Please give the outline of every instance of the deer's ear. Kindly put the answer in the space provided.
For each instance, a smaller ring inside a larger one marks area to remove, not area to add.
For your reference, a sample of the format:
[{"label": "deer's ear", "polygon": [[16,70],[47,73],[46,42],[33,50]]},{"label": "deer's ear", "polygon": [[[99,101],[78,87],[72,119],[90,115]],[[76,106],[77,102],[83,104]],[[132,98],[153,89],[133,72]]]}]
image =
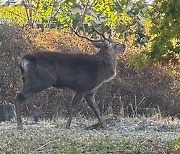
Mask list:
[{"label": "deer's ear", "polygon": [[96,42],[92,42],[94,41],[90,42],[97,48],[101,48],[104,44],[104,42],[102,41],[98,42],[100,41]]}]

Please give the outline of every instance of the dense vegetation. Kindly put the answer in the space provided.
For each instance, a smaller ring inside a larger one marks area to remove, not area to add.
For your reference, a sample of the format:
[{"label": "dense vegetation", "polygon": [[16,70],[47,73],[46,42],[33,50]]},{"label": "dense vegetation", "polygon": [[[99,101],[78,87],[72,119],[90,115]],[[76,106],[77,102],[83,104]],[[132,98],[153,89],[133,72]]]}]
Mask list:
[{"label": "dense vegetation", "polygon": [[[133,2],[129,0],[123,0],[119,1],[113,0],[107,0],[103,1],[97,0],[92,1],[86,0],[75,1],[71,0],[58,1],[52,0],[40,1],[42,0],[32,1],[28,0],[16,5],[6,4],[0,8],[0,18],[1,22],[0,29],[0,36],[1,44],[0,48],[1,54],[1,75],[0,92],[1,96],[0,101],[4,103],[14,102],[14,96],[20,86],[19,70],[17,67],[18,59],[25,53],[30,52],[34,52],[40,49],[65,52],[70,51],[80,51],[92,53],[96,50],[88,42],[73,35],[69,29],[70,26],[76,27],[84,33],[88,33],[92,37],[96,37],[92,30],[92,25],[107,35],[111,35],[120,42],[125,42],[127,47],[126,56],[119,58],[118,67],[118,73],[117,78],[110,83],[111,86],[105,84],[99,92],[98,98],[102,111],[107,113],[112,111],[119,115],[121,107],[126,111],[134,112],[137,107],[153,107],[158,108],[166,115],[174,115],[179,116],[180,107],[179,102],[179,89],[180,85],[179,76],[179,30],[179,24],[180,20],[178,17],[180,9],[180,2],[176,0],[155,0],[154,3],[149,4],[143,1]],[[36,96],[33,100],[41,107],[52,111],[46,113],[61,114],[67,111],[72,94],[68,91],[65,92],[54,90],[48,90],[41,94],[43,97]],[[83,112],[86,112],[88,106],[84,105]],[[57,105],[59,101],[58,97],[62,101],[61,105]],[[62,107],[66,111],[58,111]],[[51,104],[51,108],[47,107],[47,104]],[[41,30],[36,29],[38,25]],[[104,97],[104,93],[107,93],[106,97]],[[57,110],[56,106],[60,106]]]}]

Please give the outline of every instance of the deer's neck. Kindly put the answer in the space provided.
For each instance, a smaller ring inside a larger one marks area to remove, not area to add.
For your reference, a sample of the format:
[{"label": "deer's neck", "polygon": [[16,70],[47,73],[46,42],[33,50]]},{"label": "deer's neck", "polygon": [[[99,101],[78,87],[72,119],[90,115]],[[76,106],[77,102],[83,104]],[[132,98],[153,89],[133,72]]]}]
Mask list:
[{"label": "deer's neck", "polygon": [[104,80],[104,82],[107,82],[114,78],[116,74],[116,63],[117,65],[116,58],[116,54],[103,51],[104,52],[99,52],[97,55],[98,60],[100,69],[100,80]]}]

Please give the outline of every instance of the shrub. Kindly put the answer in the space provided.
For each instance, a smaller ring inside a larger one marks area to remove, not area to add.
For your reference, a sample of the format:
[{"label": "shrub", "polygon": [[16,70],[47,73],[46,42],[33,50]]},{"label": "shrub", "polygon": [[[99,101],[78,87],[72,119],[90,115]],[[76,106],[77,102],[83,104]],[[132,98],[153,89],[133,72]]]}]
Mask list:
[{"label": "shrub", "polygon": [[[153,107],[158,108],[166,115],[180,116],[180,106],[179,102],[180,98],[179,92],[180,82],[177,74],[173,76],[169,74],[166,70],[156,66],[148,66],[138,70],[127,63],[127,57],[118,57],[117,77],[109,83],[107,83],[101,86],[96,97],[100,107],[101,111],[107,114],[112,114],[119,115],[123,108],[125,112],[132,112],[137,108]],[[0,39],[1,43],[0,50],[1,55],[0,60],[0,64],[1,68],[0,73],[0,102],[7,103],[14,103],[14,98],[17,92],[22,87],[22,83],[20,73],[18,66],[18,61],[23,54],[27,53],[47,50],[51,52],[57,51],[62,52],[88,52],[92,54],[96,52],[96,49],[87,41],[78,37],[66,30],[56,31],[58,30],[46,30],[43,32],[25,27],[20,27],[16,25],[0,25]],[[40,108],[42,108],[49,118],[57,115],[67,115],[73,92],[67,89],[63,90],[54,88],[50,88],[28,99],[28,101],[32,101]],[[85,116],[93,115],[91,110],[87,106],[87,105],[84,101],[78,108]],[[127,50],[131,50],[130,45]]]}]

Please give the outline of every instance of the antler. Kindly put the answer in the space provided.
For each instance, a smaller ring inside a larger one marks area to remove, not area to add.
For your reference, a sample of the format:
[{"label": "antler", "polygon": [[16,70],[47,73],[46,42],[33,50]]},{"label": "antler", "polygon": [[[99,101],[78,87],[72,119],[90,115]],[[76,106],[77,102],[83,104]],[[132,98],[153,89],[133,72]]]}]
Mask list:
[{"label": "antler", "polygon": [[[85,36],[81,35],[71,26],[72,31],[79,37],[84,38],[92,42],[100,42],[105,41],[101,39],[97,40],[92,39]],[[101,33],[96,31],[99,35],[103,36],[104,39],[106,39],[102,33],[101,35]],[[93,29],[94,29],[94,28],[93,27]]]},{"label": "antler", "polygon": [[104,40],[108,40],[109,42],[113,41],[110,39],[110,35],[109,34],[109,38],[106,38],[104,33],[99,32],[94,26],[92,26],[93,30],[98,34],[103,37]]},{"label": "antler", "polygon": [[92,25],[92,29],[98,34],[103,37],[104,40],[106,40],[106,38],[104,34],[100,32],[93,26]]}]

